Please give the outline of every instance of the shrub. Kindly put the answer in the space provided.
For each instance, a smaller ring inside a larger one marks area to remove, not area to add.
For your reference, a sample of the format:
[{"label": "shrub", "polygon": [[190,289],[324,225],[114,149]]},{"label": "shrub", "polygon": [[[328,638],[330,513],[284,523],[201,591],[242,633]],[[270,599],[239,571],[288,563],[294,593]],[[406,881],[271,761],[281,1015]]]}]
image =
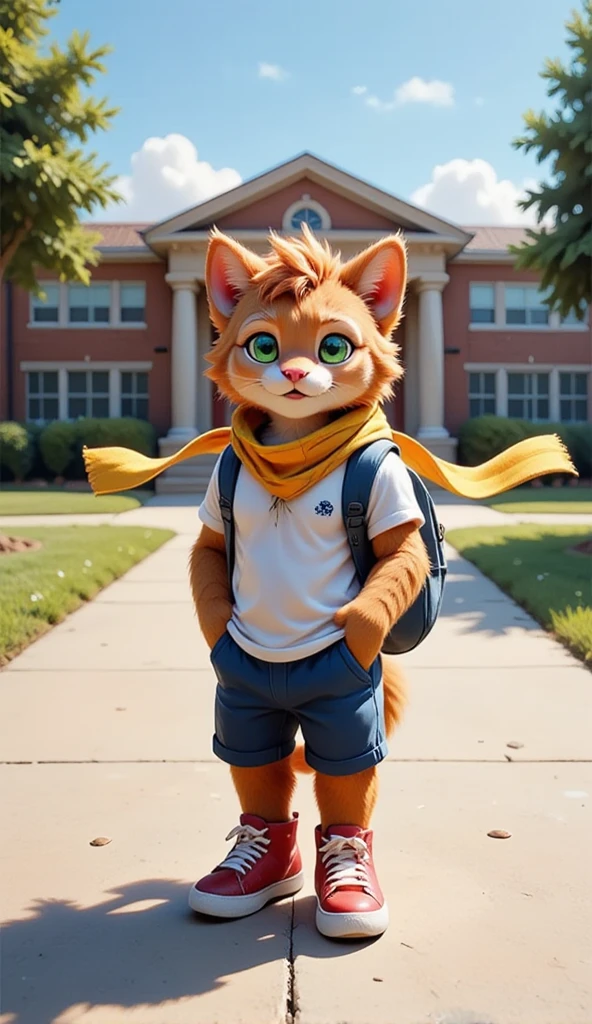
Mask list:
[{"label": "shrub", "polygon": [[462,426],[459,433],[459,461],[463,464],[471,466],[480,464],[494,457],[512,445],[524,439],[528,435],[524,421],[508,419],[489,415],[468,420]]},{"label": "shrub", "polygon": [[592,479],[592,424],[579,424],[566,426],[562,435],[577,469],[582,478],[588,480]]},{"label": "shrub", "polygon": [[511,446],[526,438],[546,434],[555,434],[559,436],[567,448],[578,472],[582,478],[589,479],[592,475],[592,424],[534,423],[529,421],[492,416],[482,416],[465,422],[459,431],[459,462],[466,465],[476,465],[494,457]]},{"label": "shrub", "polygon": [[45,427],[37,423],[27,423],[26,427],[30,440],[32,452],[32,457],[31,466],[28,473],[28,479],[47,479],[50,475],[45,464],[41,453],[39,444],[41,435]]},{"label": "shrub", "polygon": [[156,455],[156,433],[152,425],[143,420],[127,417],[123,418],[103,419],[90,418],[78,420],[74,425],[76,430],[74,458],[67,475],[75,479],[86,479],[82,452],[84,445],[90,448],[115,446],[129,448],[148,456]]},{"label": "shrub", "polygon": [[17,482],[23,481],[33,464],[33,447],[30,436],[25,426],[14,422],[0,423],[0,465],[9,471]]},{"label": "shrub", "polygon": [[131,448],[151,457],[156,451],[156,434],[154,428],[146,421],[129,417],[109,419],[95,419],[91,418],[79,420],[75,423],[77,438],[81,444],[90,447],[119,446]]},{"label": "shrub", "polygon": [[44,428],[39,439],[39,447],[45,466],[53,475],[60,476],[64,475],[70,464],[74,460],[76,439],[75,428],[76,424],[64,421],[54,421]]},{"label": "shrub", "polygon": [[103,419],[84,418],[73,422],[55,422],[46,427],[41,436],[40,445],[44,460],[48,468],[56,475],[64,475],[71,479],[81,480],[86,478],[82,453],[83,446],[96,447],[118,446],[131,448],[149,456],[156,453],[156,433],[152,425],[143,420],[131,418]]}]

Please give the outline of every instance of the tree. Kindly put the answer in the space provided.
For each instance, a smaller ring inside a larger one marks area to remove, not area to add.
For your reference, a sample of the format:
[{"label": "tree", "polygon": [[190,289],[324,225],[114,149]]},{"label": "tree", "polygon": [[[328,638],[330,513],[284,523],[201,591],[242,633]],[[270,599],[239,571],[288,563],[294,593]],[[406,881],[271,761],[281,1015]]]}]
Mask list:
[{"label": "tree", "polygon": [[[557,109],[550,115],[528,111],[524,116],[527,132],[513,142],[514,146],[527,152],[536,151],[537,162],[551,158],[550,180],[529,191],[520,205],[523,210],[536,209],[537,230],[527,230],[527,241],[512,250],[517,257],[516,267],[532,269],[542,273],[542,289],[549,289],[549,305],[566,317],[572,310],[582,320],[586,306],[592,302],[592,0],[584,0],[582,13],[574,12],[566,25],[568,34],[567,43],[573,53],[567,67],[558,60],[547,60],[540,75],[549,82],[547,93],[558,100]],[[551,227],[544,226],[543,219],[551,216]]]},{"label": "tree", "polygon": [[98,165],[96,155],[82,150],[92,133],[108,127],[116,111],[103,99],[97,101],[87,94],[97,75],[105,72],[101,62],[108,48],[91,49],[88,35],[73,34],[62,50],[54,43],[42,50],[48,31],[46,23],[56,13],[54,0],[0,0],[0,283],[3,276],[37,293],[36,268],[40,266],[56,273],[61,280],[89,281],[88,265],[99,261],[94,247],[100,237],[84,228],[79,216],[120,198],[112,187],[114,178],[108,175],[106,165]]}]

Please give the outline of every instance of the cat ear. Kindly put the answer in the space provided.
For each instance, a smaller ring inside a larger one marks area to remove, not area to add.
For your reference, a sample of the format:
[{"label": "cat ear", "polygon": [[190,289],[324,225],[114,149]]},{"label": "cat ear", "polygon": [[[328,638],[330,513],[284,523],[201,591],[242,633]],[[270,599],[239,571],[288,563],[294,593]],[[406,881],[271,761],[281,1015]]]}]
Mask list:
[{"label": "cat ear", "polygon": [[248,289],[254,275],[266,268],[265,261],[232,239],[215,230],[212,235],[209,245],[206,260],[205,279],[211,318],[216,328],[221,331],[225,328],[238,302]]},{"label": "cat ear", "polygon": [[342,284],[354,291],[367,305],[383,335],[388,336],[398,321],[405,292],[407,272],[406,250],[403,240],[398,236],[388,236],[368,248],[345,264],[340,273],[340,279]]}]

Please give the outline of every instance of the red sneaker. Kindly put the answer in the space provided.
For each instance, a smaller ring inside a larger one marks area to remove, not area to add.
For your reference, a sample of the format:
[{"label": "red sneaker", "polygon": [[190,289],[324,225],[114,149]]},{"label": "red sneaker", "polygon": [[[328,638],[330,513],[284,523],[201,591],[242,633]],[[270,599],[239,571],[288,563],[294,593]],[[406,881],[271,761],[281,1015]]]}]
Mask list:
[{"label": "red sneaker", "polygon": [[302,888],[303,878],[301,859],[296,840],[297,814],[290,821],[283,823],[270,823],[255,815],[241,814],[240,825],[235,827],[226,838],[236,838],[236,842],[230,853],[211,873],[200,880],[190,890],[189,905],[193,910],[215,917],[232,918],[250,915],[261,909],[272,900],[294,894]]},{"label": "red sneaker", "polygon": [[316,925],[322,935],[333,938],[365,938],[381,935],[389,924],[388,909],[375,874],[372,852],[373,831],[349,825],[333,825],[323,834],[320,825],[315,830],[317,853],[315,877],[315,887],[317,898]]}]

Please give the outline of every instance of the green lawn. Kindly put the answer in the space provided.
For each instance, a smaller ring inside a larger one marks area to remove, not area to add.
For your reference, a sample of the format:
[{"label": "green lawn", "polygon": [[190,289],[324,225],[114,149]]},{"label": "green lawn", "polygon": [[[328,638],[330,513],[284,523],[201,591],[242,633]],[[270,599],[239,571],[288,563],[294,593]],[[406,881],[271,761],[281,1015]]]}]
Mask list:
[{"label": "green lawn", "polygon": [[68,527],[31,527],[5,531],[10,535],[38,539],[42,545],[40,549],[23,553],[0,554],[0,665],[4,664],[37,637],[95,595],[100,590],[156,549],[174,535],[172,531],[134,527],[96,526],[72,526]]},{"label": "green lawn", "polygon": [[0,484],[0,516],[106,513],[118,513],[137,508],[153,497],[153,492],[149,490],[128,491],[124,494],[96,496],[89,490],[85,491],[68,490],[58,486],[50,486],[46,488],[28,488],[20,486]]},{"label": "green lawn", "polygon": [[505,513],[583,513],[592,514],[592,487],[570,487],[559,488],[545,487],[539,488],[521,487],[487,499],[486,504],[498,511]]},{"label": "green lawn", "polygon": [[454,530],[447,534],[447,540],[466,558],[473,563],[521,605],[546,628],[552,631],[576,653],[585,660],[592,660],[592,556],[574,551],[575,546],[590,538],[592,531],[584,526],[524,524],[516,526]]}]

